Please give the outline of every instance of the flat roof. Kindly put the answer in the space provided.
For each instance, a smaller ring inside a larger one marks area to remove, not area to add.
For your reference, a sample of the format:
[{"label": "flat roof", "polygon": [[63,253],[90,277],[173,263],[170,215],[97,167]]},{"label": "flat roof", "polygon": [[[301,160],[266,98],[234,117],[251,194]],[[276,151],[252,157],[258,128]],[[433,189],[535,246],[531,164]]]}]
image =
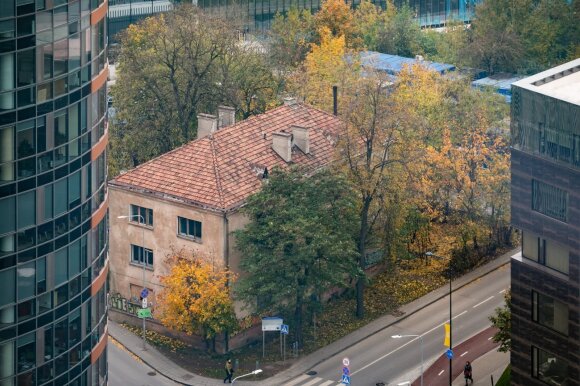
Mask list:
[{"label": "flat roof", "polygon": [[486,86],[495,88],[500,89],[510,90],[512,84],[524,78],[522,77],[511,74],[501,73],[503,74],[498,74],[488,77],[482,78],[472,82],[472,86]]},{"label": "flat roof", "polygon": [[514,83],[515,86],[546,95],[558,99],[580,106],[580,58],[574,60],[526,78]]},{"label": "flat roof", "polygon": [[367,66],[376,70],[383,71],[391,75],[396,75],[403,70],[404,66],[406,65],[410,67],[415,64],[420,64],[428,68],[428,69],[436,71],[443,75],[446,72],[455,70],[455,66],[451,64],[440,63],[415,59],[372,51],[366,51],[360,53],[360,58],[363,66]]}]

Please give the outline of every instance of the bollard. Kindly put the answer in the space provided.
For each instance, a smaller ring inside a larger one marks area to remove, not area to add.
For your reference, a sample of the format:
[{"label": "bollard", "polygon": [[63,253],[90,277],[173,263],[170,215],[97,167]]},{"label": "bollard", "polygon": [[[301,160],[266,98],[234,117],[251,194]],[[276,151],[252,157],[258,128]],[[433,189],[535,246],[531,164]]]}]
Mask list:
[{"label": "bollard", "polygon": [[258,370],[256,369],[260,369],[259,365],[260,367],[259,360],[256,360],[256,365],[255,369]]},{"label": "bollard", "polygon": [[239,359],[235,359],[233,369],[234,371],[238,371],[239,367]]},{"label": "bollard", "polygon": [[494,383],[493,374],[490,375],[491,379],[491,386],[494,386]]}]

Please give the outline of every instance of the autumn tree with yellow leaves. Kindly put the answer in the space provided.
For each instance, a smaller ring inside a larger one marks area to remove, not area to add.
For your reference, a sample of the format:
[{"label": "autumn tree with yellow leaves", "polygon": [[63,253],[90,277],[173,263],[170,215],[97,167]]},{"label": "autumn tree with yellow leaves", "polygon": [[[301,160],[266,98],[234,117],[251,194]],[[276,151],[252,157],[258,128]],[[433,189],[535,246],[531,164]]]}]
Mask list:
[{"label": "autumn tree with yellow leaves", "polygon": [[158,296],[156,312],[156,316],[166,327],[185,332],[187,335],[201,334],[205,340],[207,347],[211,347],[215,352],[215,337],[220,334],[232,331],[238,326],[229,289],[230,284],[235,281],[236,276],[218,263],[197,255],[179,251],[168,256],[166,260],[170,268],[169,274],[160,278],[164,288]]}]

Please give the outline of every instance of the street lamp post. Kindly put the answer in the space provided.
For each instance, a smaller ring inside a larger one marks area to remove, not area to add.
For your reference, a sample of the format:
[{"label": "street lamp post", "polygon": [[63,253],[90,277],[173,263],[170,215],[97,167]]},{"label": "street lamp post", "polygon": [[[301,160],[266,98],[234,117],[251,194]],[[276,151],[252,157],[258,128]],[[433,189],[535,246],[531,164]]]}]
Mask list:
[{"label": "street lamp post", "polygon": [[418,337],[420,340],[421,364],[420,371],[421,377],[420,375],[421,381],[421,386],[423,386],[423,339],[422,335],[412,334],[408,334],[406,335],[395,335],[391,336],[391,337],[396,339],[410,337]]},{"label": "street lamp post", "polygon": [[[145,227],[145,221],[143,216],[139,214],[135,215],[118,216],[117,219],[129,219],[137,217],[139,218],[142,225],[142,285],[144,290],[146,287],[145,272],[146,274],[145,265],[145,241],[144,243],[145,237],[145,231],[144,233]],[[143,350],[146,350],[146,326],[145,319],[143,316],[142,321],[142,330]]]},{"label": "street lamp post", "polygon": [[231,383],[234,384],[237,379],[251,375],[255,375],[260,373],[264,370],[258,369],[255,370],[249,373],[242,375],[239,376],[234,378]]},{"label": "street lamp post", "polygon": [[[449,349],[452,353],[452,347],[453,349],[452,342],[452,285],[451,266],[451,262],[450,260],[448,269],[449,281]],[[452,372],[452,356],[449,360],[449,386],[452,386],[453,377]],[[428,257],[435,257],[441,259],[446,259],[436,255],[431,252],[427,252],[424,254]]]}]

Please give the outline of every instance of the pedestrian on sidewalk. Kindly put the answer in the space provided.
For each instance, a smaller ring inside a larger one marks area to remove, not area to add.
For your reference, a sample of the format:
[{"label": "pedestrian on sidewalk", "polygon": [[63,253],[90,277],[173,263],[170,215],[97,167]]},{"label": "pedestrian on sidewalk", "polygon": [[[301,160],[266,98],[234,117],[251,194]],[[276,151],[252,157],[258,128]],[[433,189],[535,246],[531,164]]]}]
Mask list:
[{"label": "pedestrian on sidewalk", "polygon": [[472,367],[469,361],[467,361],[464,367],[464,375],[465,381],[466,386],[468,385],[468,381],[471,381],[471,384],[473,384],[472,371]]},{"label": "pedestrian on sidewalk", "polygon": [[226,376],[224,379],[224,383],[229,380],[229,383],[232,383],[232,377],[234,372],[231,359],[228,359],[225,365]]}]

